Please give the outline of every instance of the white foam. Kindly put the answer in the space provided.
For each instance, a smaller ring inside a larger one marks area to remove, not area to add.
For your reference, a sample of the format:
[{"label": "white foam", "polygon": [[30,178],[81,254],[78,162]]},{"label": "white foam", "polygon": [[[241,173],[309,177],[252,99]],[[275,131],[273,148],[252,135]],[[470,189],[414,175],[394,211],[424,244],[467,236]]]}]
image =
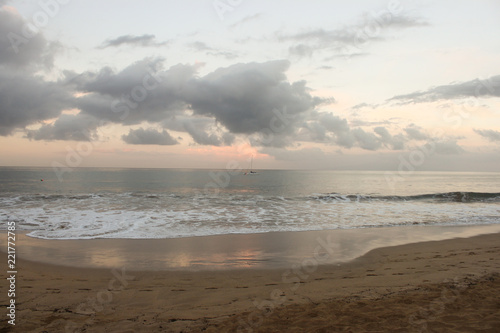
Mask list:
[{"label": "white foam", "polygon": [[17,220],[18,229],[29,231],[30,236],[41,238],[59,239],[126,238],[171,238],[240,233],[256,233],[276,231],[297,231],[409,225],[418,224],[477,224],[500,223],[500,210],[498,205],[486,203],[466,203],[394,202],[377,200],[361,201],[344,196],[330,200],[311,200],[296,198],[253,196],[209,196],[190,197],[167,194],[143,194],[124,193],[116,194],[45,198],[41,197],[27,197],[1,198],[0,221]]}]

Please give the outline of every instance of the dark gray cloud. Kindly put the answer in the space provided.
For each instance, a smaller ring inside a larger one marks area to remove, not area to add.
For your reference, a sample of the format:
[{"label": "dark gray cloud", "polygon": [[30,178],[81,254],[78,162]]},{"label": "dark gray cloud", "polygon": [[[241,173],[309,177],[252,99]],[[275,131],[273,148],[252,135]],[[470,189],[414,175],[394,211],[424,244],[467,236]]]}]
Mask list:
[{"label": "dark gray cloud", "polygon": [[461,98],[476,97],[500,97],[500,75],[496,75],[484,80],[476,79],[469,81],[448,84],[430,88],[430,89],[392,97],[387,101],[396,101],[402,104],[433,102],[440,100],[456,99]]},{"label": "dark gray cloud", "polygon": [[145,59],[131,65],[119,72],[106,67],[97,73],[87,72],[74,78],[71,82],[81,91],[88,94],[80,97],[77,102],[77,106],[84,113],[92,115],[97,118],[127,125],[139,124],[144,121],[155,123],[160,122],[180,112],[184,112],[186,105],[182,95],[185,86],[194,76],[196,72],[196,66],[183,65],[179,64],[171,67],[167,70],[162,70],[162,59]]},{"label": "dark gray cloud", "polygon": [[127,45],[149,47],[159,47],[164,46],[168,44],[168,42],[156,42],[156,38],[155,35],[145,34],[140,36],[128,35],[124,35],[113,39],[109,39],[102,43],[98,48],[103,49],[110,47],[118,47],[123,45]]},{"label": "dark gray cloud", "polygon": [[58,82],[49,82],[45,81],[39,77],[27,75],[21,75],[13,73],[4,69],[0,73],[0,112],[0,135],[11,135],[16,128],[24,128],[29,125],[46,120],[58,117],[62,111],[71,105],[73,98],[71,92]]},{"label": "dark gray cloud", "polygon": [[[182,123],[181,130],[190,134],[197,144],[223,145],[232,142],[231,135],[244,134],[265,134],[267,139],[272,133],[272,140],[261,140],[261,145],[290,145],[294,140],[293,136],[298,128],[301,120],[318,105],[327,101],[312,96],[304,81],[289,82],[285,74],[289,66],[289,61],[273,61],[262,63],[239,64],[219,69],[202,77],[196,75],[198,66],[176,65],[166,70],[162,69],[162,59],[145,59],[117,72],[109,68],[104,68],[98,72],[86,72],[79,75],[68,73],[70,85],[87,94],[77,99],[76,106],[85,114],[91,115],[98,119],[129,125],[139,124],[145,121],[151,123],[161,123],[167,120],[187,116]],[[215,125],[210,128],[200,124],[201,118],[208,118]]]},{"label": "dark gray cloud", "polygon": [[161,123],[163,127],[179,132],[185,132],[190,135],[196,144],[205,145],[212,145],[216,146],[229,145],[233,143],[235,136],[221,128],[216,123],[213,118],[207,117],[191,116],[186,115],[182,116],[176,116]]},{"label": "dark gray cloud", "polygon": [[15,129],[21,129],[33,124],[58,117],[62,110],[70,106],[73,100],[72,93],[62,82],[49,82],[34,73],[40,70],[47,69],[52,66],[53,58],[58,49],[58,43],[49,43],[41,33],[32,31],[26,21],[13,8],[1,7],[0,13],[0,135],[11,135]]},{"label": "dark gray cloud", "polygon": [[500,142],[500,131],[492,130],[482,130],[474,129],[474,133],[475,132],[485,138],[492,142]]},{"label": "dark gray cloud", "polygon": [[122,138],[125,142],[129,144],[140,145],[173,145],[178,144],[178,141],[170,135],[166,130],[160,131],[150,128],[146,129],[140,128],[136,130],[131,130],[127,135],[123,135]]},{"label": "dark gray cloud", "polygon": [[190,121],[184,121],[184,128],[190,135],[197,144],[206,145],[221,146],[222,142],[220,138],[216,134],[207,132],[197,127]]},{"label": "dark gray cloud", "polygon": [[54,55],[59,48],[59,43],[51,43],[47,41],[41,32],[30,30],[29,26],[25,20],[18,14],[12,10],[8,10],[4,8],[0,8],[0,65],[12,66],[19,68],[23,68],[28,66],[33,67],[51,67],[53,62]]},{"label": "dark gray cloud", "polygon": [[286,80],[285,72],[289,66],[289,61],[272,61],[264,63],[256,63],[238,64],[225,68],[221,68],[201,78],[190,81],[184,95],[185,100],[196,115],[213,117],[233,134],[248,134],[272,132],[275,140],[284,136],[292,137],[302,116],[313,110],[326,100],[311,96],[305,82],[301,81],[291,83]]},{"label": "dark gray cloud", "polygon": [[[384,127],[380,126],[371,131],[358,126],[383,125],[387,123],[354,124],[331,113],[321,113],[316,110],[319,105],[332,103],[332,99],[314,97],[305,81],[290,82],[285,74],[291,64],[285,60],[270,61],[262,63],[241,63],[218,69],[204,76],[198,76],[199,65],[186,65],[180,64],[164,69],[164,60],[149,58],[137,62],[119,71],[106,67],[96,72],[90,71],[81,73],[65,72],[65,78],[55,82],[49,82],[31,75],[18,76],[4,69],[0,73],[0,80],[10,85],[0,85],[0,100],[4,101],[0,106],[0,135],[10,135],[13,130],[51,119],[56,121],[26,132],[27,137],[34,140],[96,140],[97,128],[111,121],[126,126],[149,123],[169,130],[188,133],[196,144],[221,146],[232,144],[237,136],[246,136],[255,146],[270,147],[291,147],[300,141],[321,142],[346,148],[357,147],[368,150],[377,150],[383,147],[402,150],[407,140],[421,140],[425,138],[418,128],[411,126],[405,129],[406,135],[400,134],[393,135]],[[123,140],[131,144],[150,144],[169,145],[178,143],[166,130],[144,129],[140,128],[123,136]],[[451,142],[444,142],[437,150],[447,153],[459,150]],[[81,110],[77,115],[60,114],[64,110],[74,108]],[[212,50],[205,44],[194,44],[199,50]]]},{"label": "dark gray cloud", "polygon": [[53,124],[46,124],[35,130],[31,130],[27,131],[27,138],[35,140],[43,140],[47,141],[60,140],[85,141],[91,141],[99,139],[95,130],[102,124],[95,118],[87,115],[78,114],[76,115],[68,114],[61,114]]}]

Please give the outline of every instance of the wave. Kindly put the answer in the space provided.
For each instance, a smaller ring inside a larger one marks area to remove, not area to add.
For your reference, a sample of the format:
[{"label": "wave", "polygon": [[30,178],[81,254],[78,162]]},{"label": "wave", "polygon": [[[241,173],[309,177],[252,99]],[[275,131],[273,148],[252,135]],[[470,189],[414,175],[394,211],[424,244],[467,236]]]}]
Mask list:
[{"label": "wave", "polygon": [[89,200],[126,200],[130,199],[152,201],[150,200],[169,201],[204,201],[215,202],[222,200],[229,204],[238,204],[262,202],[263,201],[271,203],[275,202],[304,201],[319,201],[324,203],[359,202],[420,202],[451,203],[455,202],[460,203],[473,203],[477,202],[490,203],[496,203],[500,202],[500,193],[476,192],[463,192],[458,191],[451,192],[411,195],[406,196],[392,195],[350,194],[335,193],[319,194],[315,193],[305,197],[292,197],[276,196],[254,195],[244,195],[227,193],[216,195],[205,195],[198,193],[164,193],[152,192],[97,193],[77,194],[25,194],[23,195],[7,193],[0,195],[1,201],[18,202],[59,202],[76,201],[85,202]]},{"label": "wave", "polygon": [[205,196],[193,193],[180,194],[145,192],[50,195],[39,194],[19,196],[15,198],[0,198],[0,227],[7,225],[6,221],[16,221],[17,228],[31,232],[30,236],[42,238],[74,239],[79,238],[175,238],[220,234],[367,228],[417,225],[472,225],[500,223],[500,193],[452,192],[403,196],[341,194],[337,193],[294,196],[287,197],[275,195],[241,195],[222,193],[218,196],[211,195]]},{"label": "wave", "polygon": [[446,192],[444,193],[424,194],[420,195],[402,196],[367,195],[345,195],[337,193],[332,193],[324,195],[313,195],[309,198],[322,201],[351,202],[388,201],[402,202],[411,201],[421,201],[441,203],[446,202],[461,202],[465,203],[480,202],[500,202],[500,193],[468,192]]}]

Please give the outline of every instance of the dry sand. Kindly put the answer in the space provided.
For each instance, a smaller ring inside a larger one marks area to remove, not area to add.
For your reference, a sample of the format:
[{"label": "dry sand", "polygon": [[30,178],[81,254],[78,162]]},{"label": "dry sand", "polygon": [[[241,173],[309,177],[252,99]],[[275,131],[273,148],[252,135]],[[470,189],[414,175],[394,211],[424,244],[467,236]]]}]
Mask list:
[{"label": "dry sand", "polygon": [[[130,271],[106,269],[72,268],[23,260],[17,263],[17,307],[15,328],[8,324],[5,315],[0,325],[1,332],[239,332],[500,332],[500,234],[489,234],[475,237],[417,243],[376,249],[353,261],[338,265],[319,265],[311,259],[285,269],[257,269],[191,272],[187,271]],[[7,294],[8,284],[0,283],[0,303],[3,307],[8,303]]]}]

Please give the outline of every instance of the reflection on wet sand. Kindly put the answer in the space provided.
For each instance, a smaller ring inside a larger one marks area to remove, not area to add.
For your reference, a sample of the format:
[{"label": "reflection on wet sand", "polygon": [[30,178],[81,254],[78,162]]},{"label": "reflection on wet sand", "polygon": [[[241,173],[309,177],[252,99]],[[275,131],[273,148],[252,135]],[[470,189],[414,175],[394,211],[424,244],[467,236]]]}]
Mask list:
[{"label": "reflection on wet sand", "polygon": [[[320,264],[328,264],[352,260],[375,248],[416,242],[438,240],[460,237],[469,237],[481,234],[500,232],[500,224],[480,226],[402,227],[296,232],[224,235],[173,239],[105,239],[81,240],[48,240],[32,238],[21,233],[17,234],[17,256],[23,259],[66,266],[107,268],[112,267],[124,267],[130,270],[201,270],[209,269],[286,268],[317,256],[327,258]],[[1,237],[0,244],[2,250],[6,248],[6,237]]]}]

